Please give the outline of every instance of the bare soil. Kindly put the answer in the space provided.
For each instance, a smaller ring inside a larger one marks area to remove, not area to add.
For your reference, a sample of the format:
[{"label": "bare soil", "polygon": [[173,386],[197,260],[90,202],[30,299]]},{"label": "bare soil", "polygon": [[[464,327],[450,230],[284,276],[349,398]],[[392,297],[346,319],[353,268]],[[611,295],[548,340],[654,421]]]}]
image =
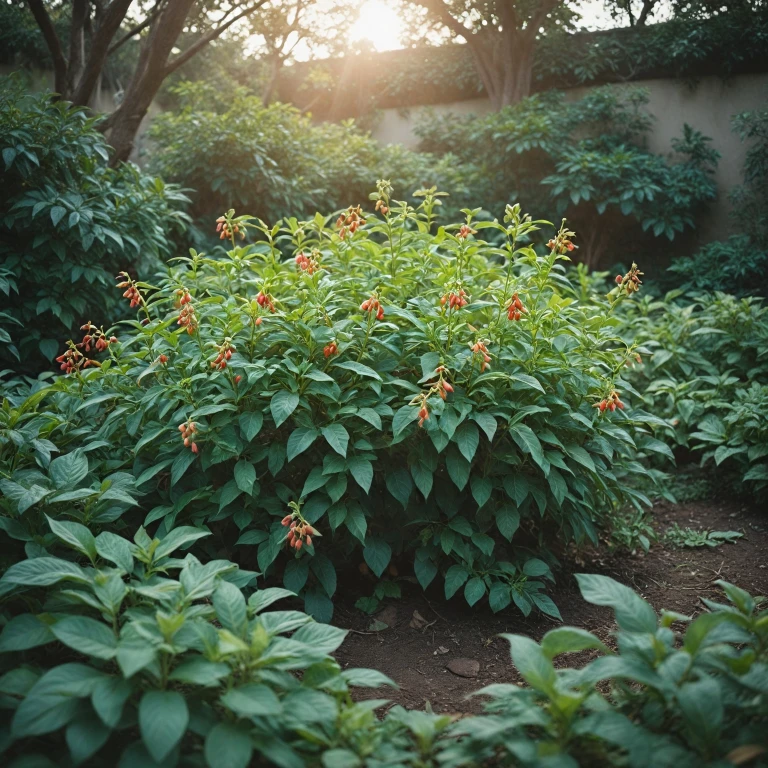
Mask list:
[{"label": "bare soil", "polygon": [[[401,580],[402,599],[385,601],[376,617],[370,617],[353,607],[356,598],[373,590],[361,577],[339,589],[333,623],[351,631],[336,656],[342,667],[373,667],[390,676],[400,689],[384,694],[382,690],[360,691],[360,698],[387,696],[394,703],[419,710],[429,706],[436,712],[463,713],[480,711],[481,700],[469,695],[488,684],[521,680],[510,662],[509,646],[499,633],[523,634],[537,640],[560,623],[537,612],[526,618],[513,607],[494,615],[486,605],[469,609],[460,592],[450,601],[445,601],[436,587],[424,593],[417,584]],[[583,602],[572,574],[582,572],[602,573],[632,587],[658,610],[665,608],[692,616],[705,609],[699,598],[721,599],[721,590],[714,584],[719,578],[734,583],[755,595],[768,593],[768,504],[747,506],[736,499],[701,501],[672,505],[663,501],[654,508],[655,527],[660,539],[647,554],[599,551],[568,555],[551,595],[560,610],[565,624],[586,628],[611,646],[615,629],[611,610]],[[742,539],[713,548],[678,549],[660,540],[667,528],[673,524],[698,529],[743,532]],[[589,651],[560,657],[563,665],[580,666],[595,654]],[[480,665],[475,677],[463,677],[448,670],[449,664],[459,670],[471,673]],[[370,631],[373,618],[389,625],[386,630]],[[427,622],[419,629],[410,626],[415,612]],[[476,663],[454,663],[460,658]]]}]

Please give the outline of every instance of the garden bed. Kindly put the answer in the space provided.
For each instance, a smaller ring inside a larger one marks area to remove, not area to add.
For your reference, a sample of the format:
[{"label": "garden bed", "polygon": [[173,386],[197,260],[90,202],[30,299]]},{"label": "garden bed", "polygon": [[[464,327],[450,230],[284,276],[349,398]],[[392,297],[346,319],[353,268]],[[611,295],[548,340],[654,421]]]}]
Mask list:
[{"label": "garden bed", "polygon": [[[438,590],[429,590],[425,595],[417,585],[402,581],[403,599],[389,602],[373,619],[354,608],[354,601],[361,593],[360,579],[339,590],[340,596],[333,623],[352,630],[336,655],[342,667],[376,667],[397,682],[401,689],[387,693],[392,703],[419,710],[430,705],[435,712],[478,712],[483,699],[466,699],[470,693],[492,683],[521,681],[511,662],[508,643],[497,635],[510,632],[529,636],[537,640],[560,623],[537,612],[525,618],[514,608],[495,615],[485,606],[470,609],[460,598],[445,602]],[[749,506],[737,500],[716,500],[671,504],[663,501],[654,508],[655,526],[660,539],[647,554],[590,552],[566,562],[551,595],[561,611],[565,624],[585,628],[612,646],[613,619],[611,610],[583,602],[571,573],[599,571],[633,587],[657,609],[667,608],[688,615],[698,614],[704,609],[699,597],[721,600],[721,591],[713,582],[722,578],[756,595],[768,592],[768,524],[757,504]],[[664,532],[676,522],[680,527],[720,531],[733,530],[745,534],[735,544],[681,550],[661,540]],[[449,671],[446,665],[457,658],[479,662],[479,671],[475,677],[461,677]],[[556,666],[580,666],[595,655],[591,650],[564,656],[556,660]],[[391,626],[376,633],[368,630],[375,617]],[[410,626],[416,611],[427,623],[420,630]],[[359,691],[360,697],[379,698],[381,691]]]}]

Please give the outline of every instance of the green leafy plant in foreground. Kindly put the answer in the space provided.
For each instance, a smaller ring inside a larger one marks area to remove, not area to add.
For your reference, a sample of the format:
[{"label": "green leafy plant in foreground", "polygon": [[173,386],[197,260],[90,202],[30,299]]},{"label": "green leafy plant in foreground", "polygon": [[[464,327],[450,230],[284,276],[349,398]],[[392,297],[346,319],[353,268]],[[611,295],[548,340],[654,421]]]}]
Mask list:
[{"label": "green leafy plant in foreground", "polygon": [[[640,282],[634,270],[606,296],[578,302],[562,265],[574,245],[566,228],[554,232],[544,254],[528,244],[533,233],[547,226],[510,205],[504,222],[475,222],[476,211],[465,211],[465,222],[433,230],[439,195],[423,189],[420,209],[392,199],[390,184],[381,181],[374,197],[380,216],[364,216],[359,207],[302,223],[293,218],[274,226],[229,211],[216,226],[230,249],[214,258],[195,253],[179,260],[157,287],[120,277],[120,290],[137,306],[138,318],[104,334],[111,341],[95,361],[73,342],[61,363],[70,373],[25,401],[5,401],[0,432],[4,497],[0,502],[2,527],[10,537],[36,547],[52,544],[44,515],[99,526],[154,526],[160,537],[179,524],[207,525],[226,552],[235,544],[242,557],[305,598],[307,612],[329,621],[339,562],[364,562],[377,578],[396,560],[426,588],[440,575],[446,599],[460,591],[471,606],[486,597],[495,612],[513,603],[526,614],[534,608],[559,616],[544,587],[556,563],[548,545],[593,540],[622,505],[651,505],[642,488],[658,476],[641,461],[651,452],[670,452],[651,432],[662,423],[627,400],[621,372],[637,350],[616,336],[614,310]],[[479,233],[490,230],[506,239],[503,248],[486,243]]]},{"label": "green leafy plant in foreground", "polygon": [[[107,531],[95,536],[79,523],[50,521],[52,534],[78,554],[82,564],[66,559],[44,556],[15,563],[0,578],[0,595],[19,609],[0,633],[0,704],[8,721],[0,745],[5,765],[79,765],[147,768],[156,765],[243,768],[254,763],[292,768],[308,765],[360,765],[363,757],[378,765],[395,765],[413,749],[413,740],[395,712],[387,724],[377,724],[373,712],[383,701],[351,702],[350,688],[393,685],[385,675],[369,669],[341,669],[330,655],[341,644],[346,631],[316,622],[302,612],[269,608],[293,593],[277,588],[252,591],[247,600],[242,591],[256,576],[223,559],[203,563],[189,553],[181,559],[178,551],[210,533],[190,527],[175,528],[162,538],[152,539],[140,528],[132,541]],[[430,725],[436,732],[449,721],[435,717]]]},{"label": "green leafy plant in foreground", "polygon": [[[766,766],[768,760],[768,611],[760,608],[765,598],[755,598],[733,584],[717,581],[729,600],[727,605],[703,599],[709,611],[693,619],[672,611],[657,612],[633,590],[603,575],[581,574],[576,576],[584,599],[593,604],[613,608],[618,629],[615,653],[598,636],[580,628],[562,627],[549,631],[539,643],[524,635],[504,635],[511,643],[512,661],[527,685],[495,684],[476,692],[489,698],[483,715],[461,720],[449,732],[460,740],[447,746],[440,756],[441,764],[456,766],[510,765],[532,767],[625,766],[632,768],[698,768],[734,765]],[[588,650],[598,657],[578,669],[553,664],[561,654]],[[683,633],[673,631],[674,624],[690,622]]]}]

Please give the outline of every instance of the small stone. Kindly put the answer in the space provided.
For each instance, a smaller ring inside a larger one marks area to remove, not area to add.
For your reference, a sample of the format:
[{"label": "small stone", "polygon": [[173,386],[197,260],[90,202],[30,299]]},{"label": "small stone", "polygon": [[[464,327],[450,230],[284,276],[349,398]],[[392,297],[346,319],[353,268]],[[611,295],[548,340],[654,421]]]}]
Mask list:
[{"label": "small stone", "polygon": [[477,677],[480,669],[480,664],[477,660],[465,658],[457,658],[450,660],[447,664],[447,669],[456,675],[467,678],[472,678]]}]

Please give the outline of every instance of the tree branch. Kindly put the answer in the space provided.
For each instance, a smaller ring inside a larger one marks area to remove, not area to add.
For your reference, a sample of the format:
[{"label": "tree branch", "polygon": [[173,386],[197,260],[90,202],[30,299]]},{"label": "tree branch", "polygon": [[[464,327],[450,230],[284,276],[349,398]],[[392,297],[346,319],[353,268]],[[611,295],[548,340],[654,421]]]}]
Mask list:
[{"label": "tree branch", "polygon": [[38,26],[42,33],[47,46],[52,56],[54,72],[54,88],[60,95],[64,95],[67,73],[67,65],[60,42],[52,22],[41,0],[27,0],[28,5]]},{"label": "tree branch", "polygon": [[257,10],[265,4],[268,0],[259,0],[258,2],[248,7],[230,19],[211,30],[200,38],[185,51],[172,60],[165,66],[164,77],[166,77],[175,71],[211,42],[216,39],[234,23]]},{"label": "tree branch", "polygon": [[148,15],[146,19],[132,28],[108,49],[108,55],[111,55],[129,40],[140,33],[150,25],[162,10],[162,6],[165,0],[157,0],[152,12]]},{"label": "tree branch", "polygon": [[650,16],[658,1],[659,0],[645,0],[642,7],[641,12],[635,24],[637,26],[644,26],[649,16]]},{"label": "tree branch", "polygon": [[110,44],[123,21],[133,0],[111,0],[108,6],[104,9],[99,23],[92,37],[89,55],[82,74],[73,94],[73,103],[87,105],[92,95],[93,91],[108,55]]}]

